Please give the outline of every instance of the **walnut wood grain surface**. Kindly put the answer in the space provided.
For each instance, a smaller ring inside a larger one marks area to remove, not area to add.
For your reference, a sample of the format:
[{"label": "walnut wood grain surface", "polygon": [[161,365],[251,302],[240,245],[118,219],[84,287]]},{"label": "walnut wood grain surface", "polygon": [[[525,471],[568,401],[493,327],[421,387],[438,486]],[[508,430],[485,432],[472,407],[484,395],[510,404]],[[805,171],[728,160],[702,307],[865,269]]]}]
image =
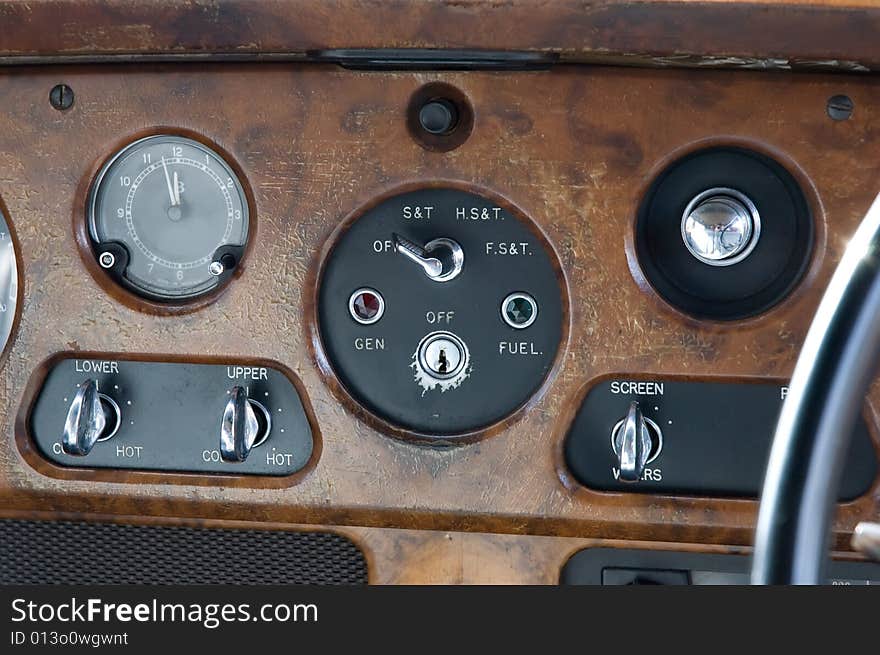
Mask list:
[{"label": "walnut wood grain surface", "polygon": [[[255,526],[252,522],[179,519],[152,519],[139,516],[133,517],[9,512],[0,509],[0,518],[11,519],[80,521],[84,519],[129,525],[189,527],[199,529],[256,529],[278,531],[313,531],[330,532],[347,537],[361,549],[367,562],[370,584],[422,585],[437,584],[553,585],[559,582],[561,569],[572,555],[585,548],[609,548],[658,549],[692,552],[730,554],[749,553],[749,548],[682,543],[667,544],[560,537],[358,527],[348,526],[320,527],[291,524],[265,523]],[[857,557],[850,553],[837,553],[836,556],[851,559]]]},{"label": "walnut wood grain surface", "polygon": [[[572,484],[561,463],[561,442],[585,385],[601,375],[635,373],[778,378],[790,375],[811,315],[849,237],[880,186],[879,82],[871,77],[567,67],[535,73],[362,73],[315,65],[226,65],[209,66],[16,68],[0,74],[0,192],[21,246],[23,302],[19,328],[3,365],[0,386],[0,510],[222,519],[289,524],[330,524],[738,545],[749,543],[757,505],[752,501],[595,493]],[[328,240],[345,218],[379,194],[414,182],[439,180],[475,185],[503,196],[539,224],[562,263],[571,302],[571,326],[558,373],[532,408],[513,424],[476,444],[441,450],[403,443],[364,423],[316,365],[310,285]],[[315,467],[302,481],[283,489],[190,484],[185,479],[94,481],[32,468],[16,445],[15,424],[28,381],[41,362],[57,352],[73,350],[276,359],[300,377],[322,434],[323,450]],[[699,146],[719,143],[745,144],[777,157],[804,185],[817,222],[817,245],[807,278],[786,302],[763,316],[729,325],[693,321],[664,305],[641,279],[632,249],[634,214],[647,184],[670,159]],[[242,274],[215,302],[183,316],[163,316],[137,310],[109,295],[85,263],[73,236],[91,174],[112,149],[128,139],[163,125],[198,132],[234,157],[253,189],[256,220],[253,247]],[[422,84],[436,81],[453,84],[467,95],[475,111],[473,133],[462,147],[447,153],[428,152],[410,138],[404,114],[409,98]],[[877,486],[866,497],[842,507],[836,523],[839,545],[858,520],[880,515]],[[826,99],[835,93],[849,93],[857,106],[851,121],[833,122],[825,114]],[[48,91],[62,80],[77,93],[74,108],[62,114],[49,107]],[[875,388],[867,404],[875,437],[880,389]]]},{"label": "walnut wood grain surface", "polygon": [[788,66],[800,61],[856,69],[880,66],[880,8],[874,0],[271,0],[129,0],[120,3],[104,0],[1,0],[0,5],[0,58],[155,54],[301,55],[334,48],[463,48],[493,50],[533,50],[554,52],[573,59],[619,57],[664,64],[699,63],[738,66]]}]

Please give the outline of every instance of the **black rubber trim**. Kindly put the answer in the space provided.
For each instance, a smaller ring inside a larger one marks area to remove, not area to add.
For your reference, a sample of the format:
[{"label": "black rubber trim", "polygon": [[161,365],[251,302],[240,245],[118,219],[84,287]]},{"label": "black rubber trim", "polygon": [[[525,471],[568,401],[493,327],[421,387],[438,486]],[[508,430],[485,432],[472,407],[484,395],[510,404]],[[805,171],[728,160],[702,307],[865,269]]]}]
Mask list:
[{"label": "black rubber trim", "polygon": [[558,55],[552,53],[425,49],[335,49],[309,52],[310,61],[334,63],[349,69],[366,70],[462,70],[466,71],[483,70],[495,70],[516,71],[549,69],[558,59]]}]

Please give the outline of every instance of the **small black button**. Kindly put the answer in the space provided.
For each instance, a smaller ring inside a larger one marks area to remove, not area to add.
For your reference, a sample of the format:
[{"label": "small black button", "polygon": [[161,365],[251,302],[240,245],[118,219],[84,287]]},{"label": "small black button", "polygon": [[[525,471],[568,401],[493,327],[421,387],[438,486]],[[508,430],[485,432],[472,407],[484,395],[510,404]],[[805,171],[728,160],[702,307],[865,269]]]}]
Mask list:
[{"label": "small black button", "polygon": [[419,112],[419,122],[421,126],[426,132],[436,135],[443,135],[448,134],[453,131],[458,122],[458,113],[453,103],[446,100],[432,100],[425,103],[421,108]]}]

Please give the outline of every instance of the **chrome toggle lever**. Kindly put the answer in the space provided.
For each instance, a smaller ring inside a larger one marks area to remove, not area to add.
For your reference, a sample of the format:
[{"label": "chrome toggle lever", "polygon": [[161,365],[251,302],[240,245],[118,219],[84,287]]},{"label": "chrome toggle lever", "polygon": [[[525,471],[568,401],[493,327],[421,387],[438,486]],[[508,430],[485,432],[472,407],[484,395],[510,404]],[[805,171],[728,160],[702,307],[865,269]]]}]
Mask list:
[{"label": "chrome toggle lever", "polygon": [[248,398],[245,388],[241,386],[235,386],[229,392],[230,397],[226,404],[221,422],[221,436],[220,451],[222,459],[229,462],[241,462],[245,461],[253,448],[266,440],[271,429],[271,420],[267,410],[259,403]]},{"label": "chrome toggle lever", "polygon": [[420,266],[429,279],[439,282],[445,282],[453,279],[462,271],[464,263],[464,253],[460,245],[451,239],[443,237],[431,240],[424,247],[394,232],[392,238],[395,251]]},{"label": "chrome toggle lever", "polygon": [[116,432],[120,423],[120,411],[118,405],[110,398],[99,392],[97,382],[91,378],[81,383],[69,408],[65,422],[61,445],[64,452],[70,455],[79,456],[87,456],[96,443],[111,438]]},{"label": "chrome toggle lever", "polygon": [[619,460],[619,479],[628,482],[634,482],[640,480],[651,455],[653,444],[649,428],[637,402],[633,401],[630,405],[626,417],[616,425],[613,434],[613,449]]},{"label": "chrome toggle lever", "polygon": [[227,461],[241,462],[246,459],[255,442],[259,429],[256,414],[248,399],[245,389],[239,385],[230,390],[230,398],[226,404],[221,423],[221,441],[220,448],[222,458]]}]

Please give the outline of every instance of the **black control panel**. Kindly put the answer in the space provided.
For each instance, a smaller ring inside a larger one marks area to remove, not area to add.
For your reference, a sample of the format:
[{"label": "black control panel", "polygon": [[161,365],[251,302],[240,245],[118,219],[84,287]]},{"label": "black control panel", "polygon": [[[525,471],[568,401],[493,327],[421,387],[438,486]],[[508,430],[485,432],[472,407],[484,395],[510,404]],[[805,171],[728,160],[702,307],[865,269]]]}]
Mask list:
[{"label": "black control panel", "polygon": [[[589,488],[608,491],[758,497],[778,416],[788,390],[786,385],[752,381],[732,382],[707,382],[673,378],[637,379],[618,377],[599,382],[588,391],[566,438],[565,455],[568,467],[578,481]],[[877,455],[864,422],[860,420],[853,436],[839,495],[841,500],[850,500],[868,492],[877,474]],[[633,432],[638,425],[645,436],[645,449],[624,452],[624,431],[628,420]],[[623,474],[633,454],[642,456],[642,466],[636,468],[631,482]]]},{"label": "black control panel", "polygon": [[[751,558],[745,555],[628,549],[594,548],[580,551],[571,557],[561,572],[560,583],[567,585],[748,585]],[[827,585],[880,585],[880,564],[866,562],[833,560],[827,564]]]},{"label": "black control panel", "polygon": [[562,334],[564,310],[558,262],[529,221],[493,200],[458,189],[434,188],[394,195],[365,212],[343,231],[328,257],[320,280],[318,311],[321,340],[334,371],[355,400],[395,427],[446,440],[492,425],[517,410],[541,387],[555,360]]},{"label": "black control panel", "polygon": [[313,453],[314,443],[312,430],[296,387],[286,374],[271,365],[235,363],[211,364],[145,361],[96,356],[84,358],[73,354],[54,359],[30,414],[29,431],[41,454],[56,464],[73,467],[284,476],[304,468]]}]

